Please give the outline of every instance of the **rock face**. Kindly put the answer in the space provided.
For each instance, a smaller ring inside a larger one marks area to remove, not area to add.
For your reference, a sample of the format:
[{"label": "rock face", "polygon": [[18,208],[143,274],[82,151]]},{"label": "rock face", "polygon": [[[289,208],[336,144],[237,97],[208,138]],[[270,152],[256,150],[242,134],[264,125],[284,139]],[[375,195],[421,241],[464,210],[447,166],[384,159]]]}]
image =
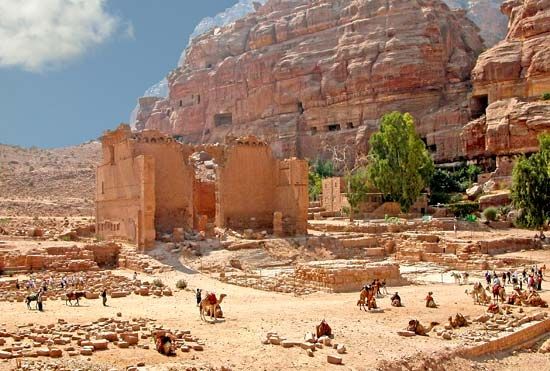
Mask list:
[{"label": "rock face", "polygon": [[473,84],[472,107],[481,117],[466,126],[462,135],[464,150],[469,158],[490,157],[497,157],[497,167],[500,157],[524,153],[531,153],[538,150],[537,136],[541,133],[550,131],[550,101],[540,100],[542,94],[550,91],[550,0],[510,0],[502,3],[502,11],[510,17],[509,31],[505,40],[481,55],[472,73]]},{"label": "rock face", "polygon": [[142,118],[141,129],[157,129],[169,134],[183,136],[190,142],[222,142],[226,134],[237,135],[255,134],[270,142],[277,156],[301,156],[316,158],[330,147],[346,145],[360,152],[366,152],[369,135],[377,129],[380,115],[393,110],[408,111],[416,118],[419,133],[427,142],[437,161],[449,161],[462,156],[462,147],[456,137],[470,117],[467,101],[470,72],[483,45],[475,24],[466,18],[463,11],[453,11],[440,0],[348,0],[292,1],[270,0],[255,12],[223,28],[217,28],[194,39],[187,51],[185,64],[168,74],[169,98],[149,102],[138,116]]},{"label": "rock face", "polygon": [[502,3],[502,0],[443,0],[452,8],[460,8],[465,10],[468,17],[470,19],[481,29],[480,33],[484,40],[487,47],[490,47],[503,40],[507,32],[507,25],[508,21],[505,15],[500,12],[500,7]]}]

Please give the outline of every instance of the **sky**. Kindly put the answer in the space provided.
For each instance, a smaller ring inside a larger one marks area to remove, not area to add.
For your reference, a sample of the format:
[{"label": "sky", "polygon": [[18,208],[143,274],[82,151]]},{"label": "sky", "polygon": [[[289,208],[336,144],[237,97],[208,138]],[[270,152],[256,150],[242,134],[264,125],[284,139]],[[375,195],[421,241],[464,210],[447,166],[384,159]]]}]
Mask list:
[{"label": "sky", "polygon": [[202,18],[215,15],[234,4],[235,0],[0,0],[0,143],[48,148],[74,145],[98,138],[105,130],[113,128],[122,122],[127,122],[138,97],[175,67],[192,31]]}]

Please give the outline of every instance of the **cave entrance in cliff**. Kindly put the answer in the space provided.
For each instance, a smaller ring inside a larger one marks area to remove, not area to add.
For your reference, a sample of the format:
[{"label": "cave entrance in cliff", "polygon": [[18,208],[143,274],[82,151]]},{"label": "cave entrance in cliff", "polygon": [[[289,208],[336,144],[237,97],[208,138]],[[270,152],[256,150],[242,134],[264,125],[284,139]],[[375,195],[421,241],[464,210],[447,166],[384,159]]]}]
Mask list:
[{"label": "cave entrance in cliff", "polygon": [[471,98],[470,106],[472,118],[475,119],[479,118],[484,115],[485,115],[487,107],[488,107],[489,103],[488,95],[478,95],[480,96],[475,96]]},{"label": "cave entrance in cliff", "polygon": [[214,123],[216,127],[228,125],[232,125],[232,114],[230,113],[222,113],[214,115]]}]

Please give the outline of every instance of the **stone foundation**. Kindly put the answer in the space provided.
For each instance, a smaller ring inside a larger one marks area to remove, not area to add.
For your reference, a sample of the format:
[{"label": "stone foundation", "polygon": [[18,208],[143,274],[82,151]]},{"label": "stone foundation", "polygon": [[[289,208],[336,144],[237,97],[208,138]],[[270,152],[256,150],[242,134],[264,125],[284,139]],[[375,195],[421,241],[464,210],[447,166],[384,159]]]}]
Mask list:
[{"label": "stone foundation", "polygon": [[296,279],[299,280],[317,284],[321,290],[332,292],[349,292],[358,291],[367,283],[369,283],[375,279],[386,280],[388,285],[398,285],[404,282],[400,274],[399,265],[394,263],[375,263],[364,260],[331,260],[333,261],[311,262],[297,265],[295,272]]}]

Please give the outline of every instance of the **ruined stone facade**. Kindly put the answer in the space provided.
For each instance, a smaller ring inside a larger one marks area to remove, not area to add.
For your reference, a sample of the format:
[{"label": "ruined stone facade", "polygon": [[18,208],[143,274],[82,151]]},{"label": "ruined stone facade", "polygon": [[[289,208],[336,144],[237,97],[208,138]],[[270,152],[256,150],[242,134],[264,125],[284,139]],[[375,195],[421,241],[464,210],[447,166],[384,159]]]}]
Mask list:
[{"label": "ruined stone facade", "polygon": [[[122,125],[115,130],[106,132],[102,138],[103,152],[103,162],[97,169],[96,223],[98,235],[104,238],[129,240],[143,247],[150,246],[159,234],[171,233],[175,230],[204,230],[209,221],[222,228],[243,229],[247,228],[273,230],[276,219],[279,233],[287,235],[302,234],[307,232],[307,211],[308,205],[307,162],[295,159],[283,160],[275,159],[268,145],[252,137],[229,140],[227,144],[196,147],[178,142],[172,138],[154,130],[132,133],[128,125]],[[210,156],[217,165],[215,180],[209,181],[199,178],[189,156],[201,150]]]},{"label": "ruined stone facade", "polygon": [[475,24],[466,18],[462,10],[453,11],[440,0],[318,0],[270,0],[255,12],[238,21],[195,38],[187,50],[185,64],[168,74],[169,96],[165,99],[144,101],[136,128],[153,129],[180,136],[193,143],[219,143],[227,134],[238,135],[254,134],[269,142],[277,157],[293,156],[311,158],[328,156],[327,146],[346,145],[358,152],[367,152],[368,137],[377,130],[380,117],[385,113],[396,110],[411,112],[416,119],[418,131],[433,153],[435,161],[449,161],[464,156],[457,135],[470,118],[467,96],[470,88],[470,72],[483,45]]},{"label": "ruined stone facade", "polygon": [[[475,114],[482,117],[471,122],[465,127],[462,137],[464,151],[470,159],[496,157],[497,166],[500,158],[538,151],[538,135],[550,131],[550,101],[541,101],[541,95],[550,91],[550,0],[509,0],[502,3],[501,11],[510,17],[508,33],[506,39],[482,54],[472,72],[473,90],[471,104]],[[510,175],[501,170],[499,176]]]}]

